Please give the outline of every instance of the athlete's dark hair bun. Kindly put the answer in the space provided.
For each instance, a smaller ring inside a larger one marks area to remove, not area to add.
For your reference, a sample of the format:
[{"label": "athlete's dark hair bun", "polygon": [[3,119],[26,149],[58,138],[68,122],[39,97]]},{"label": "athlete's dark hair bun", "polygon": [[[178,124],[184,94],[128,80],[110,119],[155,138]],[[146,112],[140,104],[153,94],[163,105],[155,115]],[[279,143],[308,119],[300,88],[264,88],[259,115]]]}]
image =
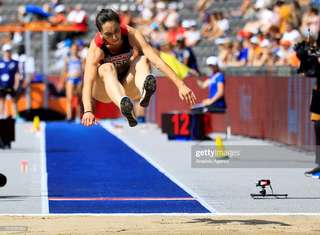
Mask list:
[{"label": "athlete's dark hair bun", "polygon": [[102,31],[102,25],[107,22],[112,21],[119,23],[120,23],[120,19],[118,14],[116,12],[111,9],[102,9],[97,15],[95,21],[97,27],[100,32]]}]

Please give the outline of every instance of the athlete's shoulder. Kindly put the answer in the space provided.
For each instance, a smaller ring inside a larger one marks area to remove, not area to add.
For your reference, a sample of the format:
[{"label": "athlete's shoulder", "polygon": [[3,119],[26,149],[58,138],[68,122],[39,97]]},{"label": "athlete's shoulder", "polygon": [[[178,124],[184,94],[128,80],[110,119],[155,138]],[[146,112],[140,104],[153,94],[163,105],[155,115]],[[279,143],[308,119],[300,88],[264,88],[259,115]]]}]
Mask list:
[{"label": "athlete's shoulder", "polygon": [[121,34],[123,35],[127,35],[128,33],[128,29],[130,26],[122,24],[123,25],[120,25]]},{"label": "athlete's shoulder", "polygon": [[100,32],[97,32],[94,38],[95,45],[100,48],[101,48],[104,42],[104,41]]},{"label": "athlete's shoulder", "polygon": [[137,32],[139,32],[137,29],[128,25],[126,27],[127,32],[129,35],[133,35]]}]

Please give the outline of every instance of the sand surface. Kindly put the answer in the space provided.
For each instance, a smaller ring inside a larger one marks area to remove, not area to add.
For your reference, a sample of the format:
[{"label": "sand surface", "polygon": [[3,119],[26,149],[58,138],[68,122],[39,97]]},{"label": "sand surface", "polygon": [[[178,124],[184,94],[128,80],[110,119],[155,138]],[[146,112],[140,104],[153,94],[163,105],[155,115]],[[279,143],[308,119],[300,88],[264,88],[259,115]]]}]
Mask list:
[{"label": "sand surface", "polygon": [[237,235],[235,234],[246,235],[266,234],[279,235],[288,234],[293,235],[298,234],[311,235],[320,234],[320,216],[299,215],[277,216],[266,215],[250,216],[229,216],[225,215],[219,216],[207,216],[203,215],[195,216],[165,216],[161,215],[123,216],[110,216],[106,215],[100,216],[0,216],[0,234],[98,234],[191,234],[219,234]]}]

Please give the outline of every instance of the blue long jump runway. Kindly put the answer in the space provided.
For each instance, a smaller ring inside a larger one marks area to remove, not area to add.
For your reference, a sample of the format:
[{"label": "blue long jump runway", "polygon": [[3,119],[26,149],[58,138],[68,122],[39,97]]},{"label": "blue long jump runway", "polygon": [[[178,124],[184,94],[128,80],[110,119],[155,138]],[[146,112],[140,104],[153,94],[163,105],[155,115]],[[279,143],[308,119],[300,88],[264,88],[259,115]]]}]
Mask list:
[{"label": "blue long jump runway", "polygon": [[117,138],[99,126],[87,128],[80,125],[60,122],[46,124],[46,148],[48,183],[49,213],[56,213],[208,213],[209,211],[187,193],[149,163],[142,157]]}]

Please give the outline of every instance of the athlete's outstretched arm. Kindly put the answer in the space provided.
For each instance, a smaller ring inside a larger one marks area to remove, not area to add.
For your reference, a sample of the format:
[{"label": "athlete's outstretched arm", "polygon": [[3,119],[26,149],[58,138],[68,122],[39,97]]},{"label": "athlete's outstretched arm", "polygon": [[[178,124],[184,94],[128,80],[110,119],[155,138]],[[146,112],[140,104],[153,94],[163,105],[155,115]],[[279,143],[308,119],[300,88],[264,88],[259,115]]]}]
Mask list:
[{"label": "athlete's outstretched arm", "polygon": [[184,82],[178,78],[174,71],[165,63],[155,51],[156,50],[149,45],[146,41],[143,36],[139,31],[132,28],[130,28],[131,33],[132,32],[134,44],[137,46],[150,61],[153,64],[161,71],[165,74],[171,79],[178,89],[180,98],[185,101],[192,105],[195,104],[196,98],[194,94],[190,88],[186,86]]},{"label": "athlete's outstretched arm", "polygon": [[84,72],[84,76],[82,94],[82,99],[84,110],[84,114],[82,118],[82,124],[86,126],[89,126],[95,124],[95,117],[93,113],[92,102],[91,104],[92,98],[92,93],[93,83],[96,78],[98,74],[98,68],[100,64],[100,62],[103,57],[103,51],[99,48],[96,45],[94,41],[91,41],[86,60]]}]

